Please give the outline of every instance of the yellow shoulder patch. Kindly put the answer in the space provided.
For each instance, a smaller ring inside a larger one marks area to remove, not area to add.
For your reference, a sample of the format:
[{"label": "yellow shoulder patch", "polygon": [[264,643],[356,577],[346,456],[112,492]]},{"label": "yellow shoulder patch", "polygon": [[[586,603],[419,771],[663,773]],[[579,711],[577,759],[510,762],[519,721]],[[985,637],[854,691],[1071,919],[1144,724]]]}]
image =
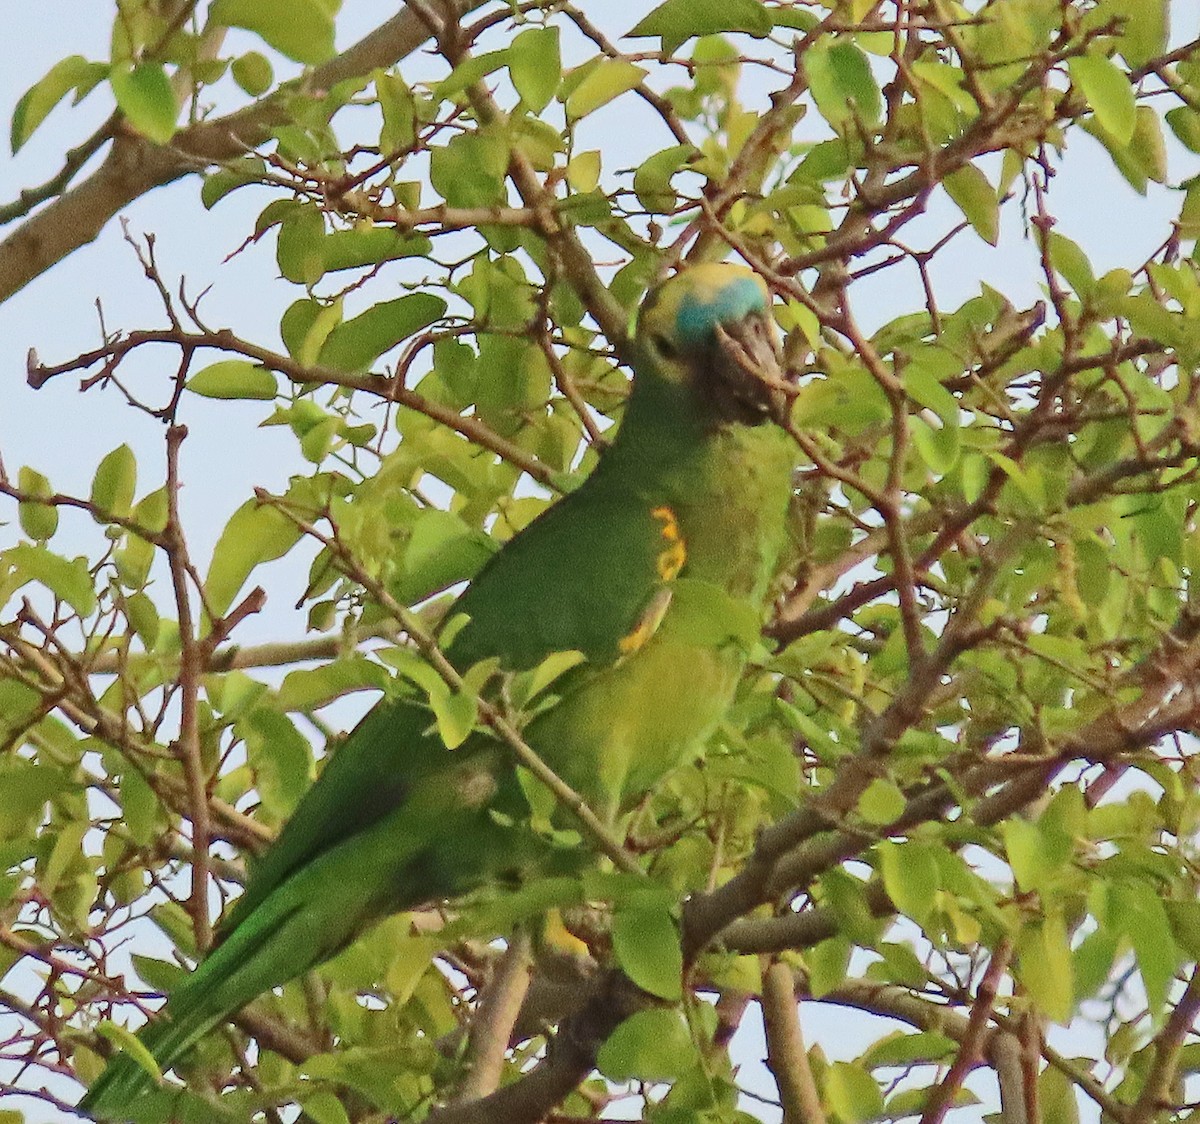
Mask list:
[{"label": "yellow shoulder patch", "polygon": [[[650,514],[662,524],[660,533],[665,544],[656,557],[656,570],[662,582],[672,582],[678,575],[687,561],[687,549],[676,515],[670,507],[664,505],[652,509]],[[631,632],[618,641],[619,650],[625,655],[632,654],[644,646],[657,630],[665,615],[672,599],[671,589],[664,588],[657,591]]]},{"label": "yellow shoulder patch", "polygon": [[679,527],[676,515],[670,507],[664,505],[652,509],[651,514],[654,518],[662,522],[661,536],[666,542],[664,549],[659,553],[656,565],[660,578],[664,581],[673,581],[682,569],[687,559],[686,545]]}]

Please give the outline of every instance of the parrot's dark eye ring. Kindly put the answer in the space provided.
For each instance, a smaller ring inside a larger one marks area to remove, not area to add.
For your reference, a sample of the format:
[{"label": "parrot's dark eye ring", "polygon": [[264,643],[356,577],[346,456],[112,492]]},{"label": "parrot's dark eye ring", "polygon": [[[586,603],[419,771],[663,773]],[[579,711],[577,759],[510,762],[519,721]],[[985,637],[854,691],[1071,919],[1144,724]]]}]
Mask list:
[{"label": "parrot's dark eye ring", "polygon": [[670,360],[676,358],[678,354],[678,350],[669,338],[664,335],[658,334],[651,337],[651,342],[656,351],[665,359]]}]

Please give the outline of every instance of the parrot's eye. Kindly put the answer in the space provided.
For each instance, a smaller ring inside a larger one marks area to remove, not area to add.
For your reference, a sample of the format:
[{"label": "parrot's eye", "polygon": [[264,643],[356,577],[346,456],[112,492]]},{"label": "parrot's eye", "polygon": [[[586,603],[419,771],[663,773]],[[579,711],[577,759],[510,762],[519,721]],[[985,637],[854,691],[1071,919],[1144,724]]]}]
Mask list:
[{"label": "parrot's eye", "polygon": [[653,346],[662,358],[669,360],[673,359],[677,357],[678,351],[674,344],[667,336],[661,334],[657,334],[651,337],[651,342]]}]

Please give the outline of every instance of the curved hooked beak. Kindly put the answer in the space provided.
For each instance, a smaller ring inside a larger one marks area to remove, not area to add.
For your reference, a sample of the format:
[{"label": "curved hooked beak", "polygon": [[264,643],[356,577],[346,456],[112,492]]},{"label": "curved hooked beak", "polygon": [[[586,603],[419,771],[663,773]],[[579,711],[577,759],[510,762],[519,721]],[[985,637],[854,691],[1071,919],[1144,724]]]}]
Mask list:
[{"label": "curved hooked beak", "polygon": [[769,315],[756,313],[730,324],[716,327],[716,356],[712,368],[714,385],[712,389],[723,415],[729,420],[753,425],[769,420],[782,423],[786,420],[794,390],[784,373],[777,329]]}]

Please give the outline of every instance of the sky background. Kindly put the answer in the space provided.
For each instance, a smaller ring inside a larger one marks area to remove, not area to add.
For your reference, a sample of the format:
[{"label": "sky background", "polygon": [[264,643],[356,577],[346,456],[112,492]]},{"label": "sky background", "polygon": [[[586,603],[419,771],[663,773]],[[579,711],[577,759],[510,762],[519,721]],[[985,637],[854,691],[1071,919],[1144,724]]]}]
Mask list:
[{"label": "sky background", "polygon": [[[95,242],[75,253],[0,307],[0,456],[12,477],[26,463],[46,474],[58,491],[87,495],[97,462],[119,443],[130,443],[139,458],[139,496],[159,486],[164,470],[162,423],[127,408],[116,392],[79,393],[77,377],[62,376],[35,393],[25,382],[26,353],[33,347],[45,363],[61,362],[100,343],[96,302],[101,301],[108,330],[160,326],[163,312],[115,222]],[[303,291],[277,277],[273,235],[247,252],[232,257],[270,196],[257,188],[234,192],[208,213],[198,204],[198,179],[190,178],[153,192],[125,211],[131,234],[155,233],[160,268],[169,285],[183,277],[191,297],[209,288],[202,307],[208,323],[270,347],[278,345],[278,317]],[[212,403],[189,394],[182,415],[190,434],[182,453],[183,513],[194,555],[203,566],[225,522],[256,486],[280,492],[293,472],[306,471],[288,429],[258,429],[270,403]],[[1171,188],[1154,185],[1143,199],[1121,179],[1098,144],[1078,133],[1051,186],[1050,203],[1060,231],[1085,246],[1097,275],[1116,266],[1136,269],[1159,243],[1179,202]],[[0,106],[6,119],[22,93],[67,54],[106,58],[112,6],[92,0],[41,0],[36,4],[5,4],[6,35],[0,48]],[[992,249],[968,230],[934,260],[933,277],[940,305],[948,309],[977,294],[984,279],[1021,308],[1042,297],[1037,254],[1023,232],[1020,205],[1011,201],[1004,207],[1000,249]],[[78,108],[61,103],[16,158],[0,155],[0,204],[57,172],[63,151],[84,139],[112,110],[105,88],[99,88]],[[606,170],[630,166],[671,141],[642,111],[632,118],[625,100],[587,122],[591,136],[578,147],[604,149]],[[241,643],[303,636],[304,615],[293,608],[305,585],[305,568],[292,561],[264,574],[271,595],[266,610],[238,629]],[[921,305],[917,274],[890,269],[855,286],[858,316],[868,330]],[[851,1012],[814,1011],[805,1010],[806,1034],[833,1058],[853,1058],[878,1022]],[[353,43],[379,23],[384,5],[348,0],[338,20],[338,49]],[[583,6],[615,38],[629,29],[650,5],[629,0],[606,0]],[[906,244],[923,249],[959,217],[944,197],[905,232]],[[759,1030],[750,1019],[737,1045],[747,1083],[769,1095],[773,1086],[757,1060],[764,1054]],[[165,352],[137,367],[136,387],[145,397],[164,401],[176,357]],[[89,518],[65,513],[55,549],[94,553],[100,534]],[[402,66],[409,82],[445,73],[440,61],[418,54]],[[1196,156],[1171,146],[1171,184],[1198,172]],[[18,540],[12,507],[0,511],[0,549]],[[44,1104],[16,1100],[33,1122],[54,1121]],[[764,104],[768,86],[754,77],[745,95]],[[233,34],[230,49],[261,46],[244,34]],[[386,282],[367,290],[372,300],[387,299]],[[591,55],[576,42],[569,64]],[[1175,42],[1189,38],[1195,27],[1176,28]],[[624,45],[643,50],[657,43],[625,40]],[[745,1109],[772,1120],[772,1114],[748,1103]],[[0,1011],[0,1040],[5,1036],[5,1015]],[[279,76],[287,65],[273,55]],[[986,1097],[990,1080],[975,1086]]]}]

